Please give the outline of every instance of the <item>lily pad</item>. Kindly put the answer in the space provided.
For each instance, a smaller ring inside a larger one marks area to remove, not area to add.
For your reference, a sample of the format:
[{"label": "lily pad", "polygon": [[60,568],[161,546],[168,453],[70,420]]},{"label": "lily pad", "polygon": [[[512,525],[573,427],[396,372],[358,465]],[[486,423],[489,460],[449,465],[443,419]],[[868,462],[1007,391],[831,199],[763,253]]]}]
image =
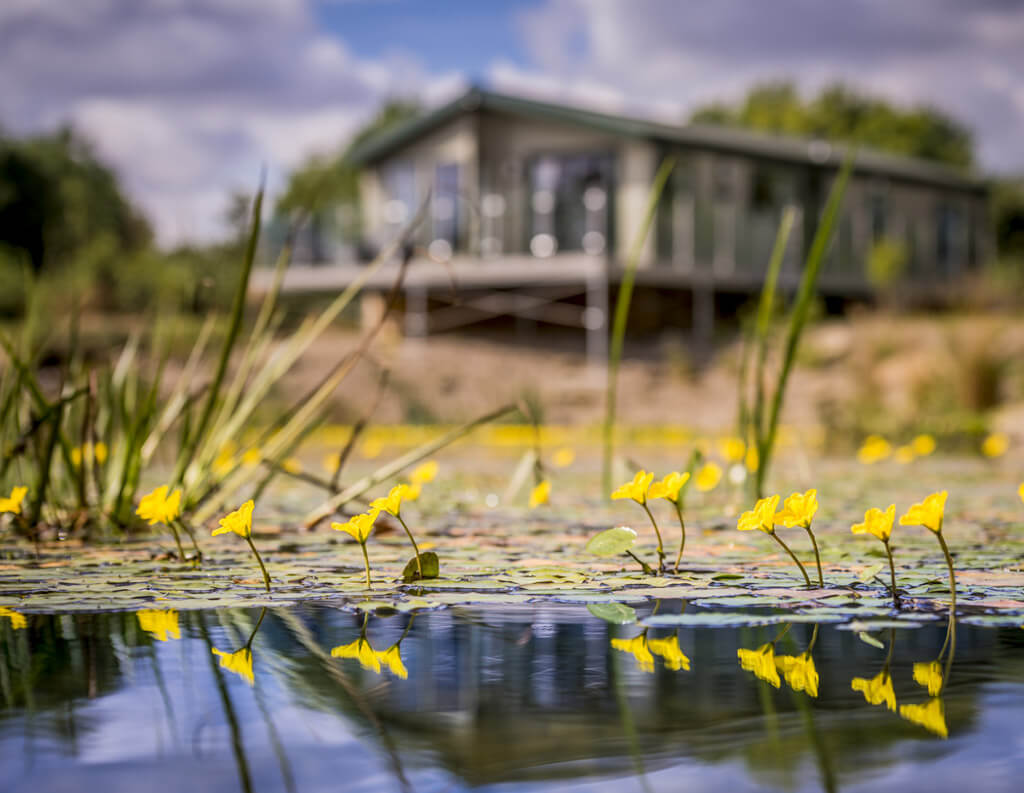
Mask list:
[{"label": "lily pad", "polygon": [[637,616],[635,609],[622,603],[616,603],[592,603],[587,605],[588,611],[594,616],[607,622],[614,624],[628,624],[636,622]]},{"label": "lily pad", "polygon": [[417,580],[424,579],[433,579],[439,577],[439,559],[436,553],[432,551],[427,551],[420,554],[419,559],[422,575],[421,575],[417,565],[417,559],[415,556],[408,562],[403,570],[402,576],[404,583],[410,583]]},{"label": "lily pad", "polygon": [[596,535],[586,544],[585,549],[590,554],[603,557],[619,555],[630,549],[636,541],[638,535],[633,529],[623,526],[619,526],[604,531]]}]

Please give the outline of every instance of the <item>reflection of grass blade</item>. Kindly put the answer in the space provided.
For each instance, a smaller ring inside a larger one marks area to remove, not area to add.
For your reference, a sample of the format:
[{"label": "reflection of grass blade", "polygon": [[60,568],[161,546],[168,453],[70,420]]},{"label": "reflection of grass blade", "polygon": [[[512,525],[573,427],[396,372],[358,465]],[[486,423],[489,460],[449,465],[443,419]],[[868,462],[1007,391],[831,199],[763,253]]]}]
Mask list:
[{"label": "reflection of grass blade", "polygon": [[517,410],[516,404],[509,404],[453,429],[441,437],[423,444],[364,477],[329,499],[303,519],[303,523],[307,528],[311,528],[334,513],[341,506],[362,495],[381,482],[394,476],[404,469],[426,458],[480,426],[497,420]]},{"label": "reflection of grass blade", "polygon": [[608,363],[606,398],[606,409],[603,427],[603,444],[602,489],[604,498],[608,497],[612,489],[612,472],[613,438],[617,398],[617,379],[634,283],[640,256],[665,185],[675,165],[675,157],[669,157],[663,161],[655,177],[641,224],[629,250],[618,293],[611,335]]},{"label": "reflection of grass blade", "polygon": [[786,386],[795,358],[801,335],[809,314],[819,275],[839,212],[853,165],[853,153],[844,162],[833,184],[807,257],[792,311],[786,337],[782,365],[777,381],[765,430],[759,451],[759,464],[756,477],[756,492],[761,495],[775,442],[780,412]]}]

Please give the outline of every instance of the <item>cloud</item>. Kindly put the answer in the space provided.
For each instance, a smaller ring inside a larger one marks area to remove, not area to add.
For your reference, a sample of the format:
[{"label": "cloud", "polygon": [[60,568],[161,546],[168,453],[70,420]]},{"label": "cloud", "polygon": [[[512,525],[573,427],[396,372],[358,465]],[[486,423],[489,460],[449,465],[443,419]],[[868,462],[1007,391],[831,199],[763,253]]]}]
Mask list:
[{"label": "cloud", "polygon": [[1024,169],[1024,152],[1018,141],[1024,118],[1024,5],[1014,0],[978,0],[969,4],[953,0],[855,0],[839,3],[816,0],[776,0],[770,4],[740,0],[632,0],[628,2],[590,2],[586,0],[551,0],[519,13],[518,24],[533,65],[527,68],[496,62],[490,75],[497,88],[525,90],[555,98],[585,100],[600,85],[605,103],[655,115],[677,112],[677,119],[701,102],[738,99],[753,82],[792,77],[803,91],[814,91],[829,81],[840,80],[895,101],[934,105],[975,130],[982,166],[995,170]]},{"label": "cloud", "polygon": [[223,232],[222,213],[231,189],[253,190],[262,165],[270,167],[269,187],[279,185],[286,170],[309,152],[334,150],[390,95],[434,97],[459,85],[458,74],[434,74],[410,55],[371,60],[354,57],[343,41],[320,30],[307,0],[74,0],[9,0],[0,9],[0,125],[22,133],[47,129],[69,121],[94,141],[101,156],[116,168],[126,187],[153,220],[162,243],[215,238]]}]

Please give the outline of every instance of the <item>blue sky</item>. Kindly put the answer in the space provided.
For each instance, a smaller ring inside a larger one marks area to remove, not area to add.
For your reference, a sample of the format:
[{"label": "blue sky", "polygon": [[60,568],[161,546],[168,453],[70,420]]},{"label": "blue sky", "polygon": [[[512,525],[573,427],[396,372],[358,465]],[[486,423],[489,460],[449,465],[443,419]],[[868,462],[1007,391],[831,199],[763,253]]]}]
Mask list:
[{"label": "blue sky", "polygon": [[88,136],[151,218],[163,243],[210,239],[224,233],[223,214],[232,190],[251,190],[262,165],[269,166],[271,190],[281,188],[289,170],[309,155],[332,153],[391,96],[412,97],[428,105],[445,101],[475,82],[503,91],[682,123],[695,106],[711,101],[736,101],[758,80],[791,79],[807,94],[836,79],[899,104],[932,104],[967,124],[975,131],[980,167],[991,172],[1024,171],[1024,3],[1019,0],[681,0],[79,0],[5,0],[0,3],[0,128],[22,134],[71,123]]}]

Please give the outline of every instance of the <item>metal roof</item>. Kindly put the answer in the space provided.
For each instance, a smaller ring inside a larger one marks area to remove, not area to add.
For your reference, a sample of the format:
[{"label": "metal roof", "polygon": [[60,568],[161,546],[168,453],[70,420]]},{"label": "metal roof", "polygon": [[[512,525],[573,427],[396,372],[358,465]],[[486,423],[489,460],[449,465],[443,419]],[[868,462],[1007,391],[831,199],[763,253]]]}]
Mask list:
[{"label": "metal roof", "polygon": [[[762,133],[725,126],[692,124],[676,125],[645,119],[607,113],[493,92],[474,87],[452,101],[369,139],[350,152],[349,159],[354,165],[369,165],[385,158],[462,115],[479,111],[511,115],[584,127],[618,137],[644,139],[663,144],[677,144],[699,149],[757,157],[797,164],[838,167],[851,147],[818,140]],[[858,147],[856,171],[978,192],[985,189],[985,181],[976,174],[939,163]]]}]

